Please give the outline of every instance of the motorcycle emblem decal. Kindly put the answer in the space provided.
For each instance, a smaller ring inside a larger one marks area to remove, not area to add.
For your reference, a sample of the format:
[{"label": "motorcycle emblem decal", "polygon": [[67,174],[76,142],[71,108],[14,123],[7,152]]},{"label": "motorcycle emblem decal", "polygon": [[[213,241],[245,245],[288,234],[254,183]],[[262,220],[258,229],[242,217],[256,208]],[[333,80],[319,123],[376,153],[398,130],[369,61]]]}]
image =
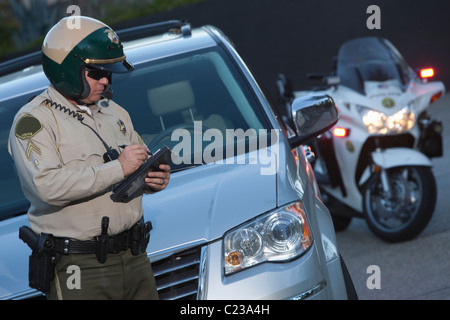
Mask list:
[{"label": "motorcycle emblem decal", "polygon": [[395,101],[392,99],[390,98],[386,98],[382,100],[382,105],[387,108],[393,108],[391,107],[395,106]]},{"label": "motorcycle emblem decal", "polygon": [[125,135],[127,131],[126,127],[125,126],[125,125],[122,120],[119,119],[117,122],[117,123],[119,126],[120,131]]},{"label": "motorcycle emblem decal", "polygon": [[354,152],[355,149],[353,143],[351,141],[347,141],[346,143],[346,147],[349,152]]}]

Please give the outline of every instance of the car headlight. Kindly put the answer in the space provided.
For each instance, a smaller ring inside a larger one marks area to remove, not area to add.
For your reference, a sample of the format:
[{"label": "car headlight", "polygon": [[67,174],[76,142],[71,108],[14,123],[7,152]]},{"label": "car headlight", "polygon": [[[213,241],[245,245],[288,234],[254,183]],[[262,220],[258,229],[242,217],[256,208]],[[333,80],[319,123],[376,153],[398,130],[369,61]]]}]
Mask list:
[{"label": "car headlight", "polygon": [[360,106],[357,106],[357,109],[360,114],[361,118],[369,133],[386,134],[392,132],[399,133],[410,130],[414,126],[415,122],[415,113],[411,109],[409,105],[407,105],[393,115],[387,116],[383,113],[372,109]]},{"label": "car headlight", "polygon": [[270,213],[261,216],[239,227],[228,232],[224,236],[224,267],[225,275],[229,275],[233,273],[267,261],[280,262],[285,261],[289,261],[299,256],[303,253],[311,246],[313,241],[302,203],[298,202]]}]

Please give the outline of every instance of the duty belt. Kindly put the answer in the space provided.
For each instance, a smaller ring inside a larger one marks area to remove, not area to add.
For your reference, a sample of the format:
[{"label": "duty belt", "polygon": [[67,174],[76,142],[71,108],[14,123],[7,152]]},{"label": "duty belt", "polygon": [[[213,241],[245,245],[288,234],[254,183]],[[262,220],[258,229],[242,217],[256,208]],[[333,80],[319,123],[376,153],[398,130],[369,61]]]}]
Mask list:
[{"label": "duty belt", "polygon": [[100,262],[103,262],[100,260],[106,260],[106,256],[102,257],[108,253],[118,253],[126,250],[130,248],[133,255],[145,252],[150,236],[149,234],[152,228],[151,222],[144,222],[143,218],[129,229],[116,235],[110,236],[107,235],[107,231],[109,223],[109,217],[103,217],[102,222],[102,233],[93,240],[89,240],[83,241],[60,237],[54,237],[54,246],[55,252],[66,255],[71,254],[96,254]]},{"label": "duty belt", "polygon": [[[90,240],[82,241],[68,238],[58,237],[54,238],[55,249],[56,253],[65,254],[63,255],[74,254],[93,254],[97,252],[97,246],[98,240]],[[131,238],[130,236],[132,228],[116,235],[107,237],[106,248],[107,246],[107,253],[118,253],[126,250],[131,247]]]},{"label": "duty belt", "polygon": [[109,253],[118,253],[126,250],[130,248],[133,255],[145,252],[150,239],[151,222],[144,222],[143,218],[128,230],[113,236],[108,236],[107,232],[109,224],[109,217],[103,217],[101,226],[102,232],[95,240],[81,241],[68,238],[58,237],[45,233],[37,234],[27,226],[22,226],[19,230],[19,238],[23,240],[32,250],[29,261],[29,283],[30,287],[35,288],[48,294],[50,288],[50,282],[54,276],[54,266],[61,255],[76,254],[95,254],[100,263],[105,263]]}]

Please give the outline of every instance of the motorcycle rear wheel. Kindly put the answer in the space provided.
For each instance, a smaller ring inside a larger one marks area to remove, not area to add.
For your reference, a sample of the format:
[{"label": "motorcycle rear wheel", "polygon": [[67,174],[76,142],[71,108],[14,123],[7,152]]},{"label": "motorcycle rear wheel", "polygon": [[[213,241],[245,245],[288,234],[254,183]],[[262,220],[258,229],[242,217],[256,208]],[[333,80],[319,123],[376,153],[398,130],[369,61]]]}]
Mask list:
[{"label": "motorcycle rear wheel", "polygon": [[430,167],[413,166],[415,167],[399,167],[388,169],[387,172],[391,186],[392,192],[392,197],[388,198],[383,192],[380,176],[376,179],[364,189],[363,200],[364,216],[369,227],[373,233],[382,239],[388,242],[397,242],[409,240],[417,236],[426,226],[430,220],[434,211],[437,196],[436,183]]}]

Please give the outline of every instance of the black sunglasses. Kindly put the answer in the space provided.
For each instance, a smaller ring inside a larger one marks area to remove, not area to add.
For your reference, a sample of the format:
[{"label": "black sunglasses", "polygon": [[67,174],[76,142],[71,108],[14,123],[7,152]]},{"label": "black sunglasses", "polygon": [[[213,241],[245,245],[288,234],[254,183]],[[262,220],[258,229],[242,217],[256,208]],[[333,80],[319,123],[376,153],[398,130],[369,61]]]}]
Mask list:
[{"label": "black sunglasses", "polygon": [[88,71],[87,76],[95,80],[99,80],[105,77],[110,78],[111,72],[105,71],[106,70],[94,69],[87,69]]}]

